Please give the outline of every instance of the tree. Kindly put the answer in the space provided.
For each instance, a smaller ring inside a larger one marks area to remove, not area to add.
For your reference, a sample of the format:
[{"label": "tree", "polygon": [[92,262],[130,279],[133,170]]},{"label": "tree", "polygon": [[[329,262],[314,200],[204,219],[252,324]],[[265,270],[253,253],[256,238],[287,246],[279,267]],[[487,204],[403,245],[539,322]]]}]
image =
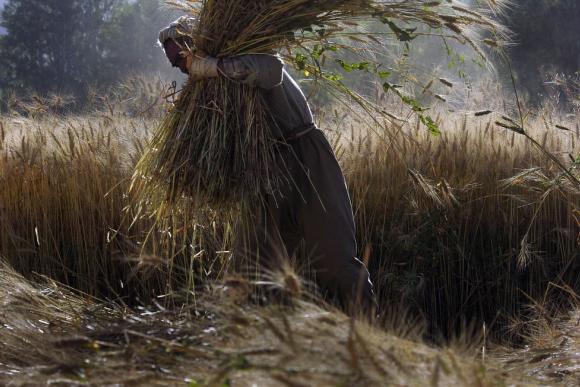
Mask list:
[{"label": "tree", "polygon": [[166,21],[159,17],[157,0],[9,0],[2,14],[3,24],[8,33],[0,38],[0,70],[4,74],[0,78],[0,90],[33,91],[43,94],[71,94],[82,100],[91,86],[103,88],[119,80],[131,72],[148,72],[160,64],[162,53],[155,45],[157,31]]},{"label": "tree", "polygon": [[159,0],[140,0],[133,2],[123,2],[113,9],[110,22],[105,25],[102,31],[103,36],[107,43],[106,49],[103,53],[110,74],[147,73],[168,65],[161,49],[157,44],[158,31],[169,22],[170,16],[166,16],[159,12]]},{"label": "tree", "polygon": [[89,80],[95,80],[95,68],[99,67],[101,59],[99,52],[101,44],[99,31],[106,15],[110,13],[115,0],[12,0],[7,3],[3,13],[3,23],[8,33],[0,39],[0,50],[3,54],[1,65],[6,71],[8,76],[2,79],[2,86],[22,90],[33,89],[41,93],[48,92],[82,94]]},{"label": "tree", "polygon": [[509,51],[511,56],[519,83],[524,87],[529,97],[537,102],[541,100],[545,93],[545,88],[543,84],[547,79],[546,75],[551,72],[558,72],[569,75],[580,71],[580,40],[578,36],[580,32],[580,2],[576,0],[522,0],[515,4],[508,16],[508,24],[515,34],[515,46]]}]

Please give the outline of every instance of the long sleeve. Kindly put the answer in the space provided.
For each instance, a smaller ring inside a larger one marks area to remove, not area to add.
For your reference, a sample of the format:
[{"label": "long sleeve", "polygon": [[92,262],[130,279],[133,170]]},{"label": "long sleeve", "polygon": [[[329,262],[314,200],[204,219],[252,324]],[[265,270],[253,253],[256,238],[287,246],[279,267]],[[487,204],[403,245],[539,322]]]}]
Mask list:
[{"label": "long sleeve", "polygon": [[314,123],[313,116],[307,101],[299,86],[285,69],[282,60],[277,56],[262,54],[250,54],[221,59],[218,65],[219,71],[222,75],[235,81],[261,90],[265,103],[276,122],[276,127],[272,129],[277,137],[285,137]]},{"label": "long sleeve", "polygon": [[284,65],[281,59],[276,56],[264,54],[250,54],[240,56],[221,59],[219,65],[220,72],[227,77],[247,85],[264,89],[269,90],[281,84],[283,80],[283,69]]}]

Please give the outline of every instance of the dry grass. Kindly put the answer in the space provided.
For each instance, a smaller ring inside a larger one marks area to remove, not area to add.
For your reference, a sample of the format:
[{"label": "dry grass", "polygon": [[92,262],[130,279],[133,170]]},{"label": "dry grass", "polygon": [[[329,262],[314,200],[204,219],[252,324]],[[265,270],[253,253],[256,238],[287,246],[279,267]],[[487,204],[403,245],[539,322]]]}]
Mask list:
[{"label": "dry grass", "polygon": [[[132,100],[120,111],[118,101],[99,100],[100,110],[77,116],[59,116],[68,103],[66,99],[32,97],[30,102],[5,105],[21,113],[0,117],[0,384],[24,385],[49,384],[252,385],[467,385],[577,385],[580,367],[578,335],[578,293],[580,289],[580,191],[562,172],[563,163],[578,177],[578,162],[567,158],[580,152],[580,130],[569,123],[556,130],[557,118],[545,110],[526,125],[529,133],[558,159],[548,159],[528,139],[494,125],[501,116],[448,114],[438,119],[444,135],[435,138],[418,124],[374,126],[369,132],[361,124],[337,117],[320,123],[333,140],[351,190],[362,257],[369,264],[384,315],[370,324],[353,320],[315,297],[290,269],[258,280],[225,276],[237,220],[234,213],[218,213],[183,199],[160,220],[153,205],[130,194],[131,177],[162,111],[157,90],[138,80],[117,98]],[[470,21],[468,10],[448,9],[464,16],[422,20],[467,32]],[[447,344],[434,348],[423,341],[436,342],[444,335]],[[132,95],[134,87],[148,88],[147,94]],[[419,14],[410,14],[408,20],[418,22]],[[505,348],[506,343],[526,346]]]},{"label": "dry grass", "polygon": [[[177,312],[158,307],[132,309],[102,302],[77,294],[49,281],[41,285],[33,285],[4,265],[0,270],[0,304],[2,308],[0,338],[0,382],[18,386],[36,384],[81,385],[129,384],[211,386],[233,385],[318,386],[351,385],[459,386],[540,385],[533,375],[540,372],[543,383],[573,383],[579,360],[572,354],[579,349],[577,341],[566,341],[567,363],[558,364],[558,376],[551,375],[526,354],[538,352],[544,354],[543,361],[552,356],[561,356],[563,348],[532,347],[525,350],[508,352],[495,347],[495,354],[482,358],[481,347],[434,348],[421,343],[416,336],[403,337],[350,319],[341,313],[298,300],[291,306],[274,305],[258,307],[247,303],[247,287],[233,286],[219,287],[201,297],[196,304]],[[562,336],[574,340],[573,331],[561,329]],[[529,363],[530,369],[517,368],[520,363]]]},{"label": "dry grass", "polygon": [[[419,127],[392,128],[380,138],[376,135],[358,136],[342,145],[342,161],[353,197],[361,249],[366,249],[377,288],[385,304],[394,299],[415,308],[442,331],[451,333],[463,325],[466,319],[484,320],[498,328],[504,325],[506,317],[526,313],[522,308],[531,299],[541,299],[550,282],[569,285],[578,291],[579,281],[580,190],[565,178],[556,164],[548,160],[523,137],[493,125],[494,118],[477,118],[471,114],[443,120],[441,137],[431,136]],[[534,137],[563,160],[570,154],[578,155],[579,133],[561,131],[539,120],[530,126]]]},{"label": "dry grass", "polygon": [[[144,211],[134,224],[134,198],[127,194],[133,169],[155,119],[130,117],[105,102],[103,111],[76,117],[39,113],[29,119],[17,115],[0,117],[0,255],[11,267],[44,285],[32,285],[5,265],[0,271],[0,380],[11,380],[15,385],[48,381],[64,383],[183,383],[221,383],[228,379],[243,385],[255,381],[284,385],[380,384],[385,380],[404,385],[478,385],[557,383],[573,385],[578,365],[575,315],[566,319],[553,318],[565,307],[560,301],[578,291],[579,193],[560,175],[560,170],[517,134],[491,126],[495,119],[454,116],[442,120],[443,136],[435,138],[416,126],[377,128],[370,134],[353,122],[351,131],[330,132],[352,192],[362,257],[368,259],[386,316],[374,328],[352,321],[340,313],[295,298],[312,299],[292,275],[273,275],[270,281],[259,282],[287,306],[258,306],[253,286],[242,277],[219,284],[227,264],[235,219],[224,219],[209,211],[195,211],[183,206],[171,216],[171,228],[162,228]],[[530,123],[533,136],[564,160],[566,153],[578,153],[580,134],[571,124],[572,131],[555,130],[545,111],[545,118]],[[435,349],[421,343],[423,325],[434,340],[442,332],[463,334],[458,346]],[[496,337],[526,340],[531,346],[519,351],[492,345]],[[50,278],[115,302],[102,302],[66,289]],[[352,124],[337,119],[324,121],[321,127],[344,129]],[[485,336],[479,330],[486,321]]]},{"label": "dry grass", "polygon": [[[284,0],[230,1],[176,0],[168,2],[199,20],[193,31],[180,31],[185,37],[183,50],[195,55],[206,53],[216,58],[231,57],[247,54],[265,54],[283,51],[289,61],[302,57],[300,68],[322,80],[340,94],[352,98],[369,112],[386,118],[390,115],[341,83],[336,76],[324,71],[325,51],[332,39],[352,33],[357,42],[381,42],[385,39],[411,41],[414,29],[404,30],[396,25],[423,25],[433,30],[435,35],[456,40],[474,49],[484,61],[486,56],[481,47],[487,45],[496,48],[505,36],[504,28],[489,15],[503,7],[504,1],[486,1],[470,7],[442,2],[409,1],[331,0],[320,1]],[[279,125],[269,112],[258,89],[222,77],[207,79],[189,79],[172,109],[161,122],[150,144],[136,168],[132,188],[146,205],[152,205],[159,217],[163,217],[183,198],[193,199],[198,208],[210,203],[217,210],[231,211],[236,206],[253,207],[267,196],[282,190],[292,178],[287,171],[279,151],[285,144]],[[359,21],[374,20],[380,20],[383,27],[380,32],[360,34],[352,27]],[[371,53],[364,57],[364,50],[357,50],[362,59],[368,59],[363,67],[374,67],[367,75],[385,79]],[[477,29],[487,32],[494,39],[484,39],[472,32]],[[411,100],[395,87],[388,87],[403,100]],[[342,44],[344,50],[355,49],[354,45]],[[431,121],[419,113],[426,126]],[[310,60],[301,52],[306,49]],[[308,48],[319,52],[314,54]]]},{"label": "dry grass", "polygon": [[[559,170],[518,135],[492,126],[493,119],[450,117],[442,122],[445,135],[435,138],[418,127],[389,126],[366,136],[355,123],[351,134],[332,135],[351,190],[359,234],[360,255],[368,260],[381,303],[388,310],[396,300],[429,322],[433,333],[452,333],[469,322],[484,320],[495,334],[508,339],[514,334],[506,329],[513,316],[525,317],[530,299],[542,299],[549,282],[579,290],[578,246],[580,197],[576,190],[558,176]],[[1,118],[0,196],[0,256],[25,275],[43,274],[93,295],[147,303],[156,297],[188,289],[191,302],[208,280],[221,278],[228,263],[236,218],[219,217],[210,210],[196,211],[187,206],[180,207],[160,226],[145,207],[136,218],[134,197],[127,195],[132,169],[141,154],[149,129],[157,124],[154,120],[126,117],[122,112],[108,111],[81,117],[40,116],[36,118],[8,117]],[[533,135],[554,152],[578,152],[579,133],[548,130],[539,120]],[[346,127],[344,122],[328,122],[322,127]],[[171,296],[161,300],[171,305]]]},{"label": "dry grass", "polygon": [[[277,124],[264,103],[260,90],[223,77],[213,79],[189,80],[176,102],[156,131],[150,146],[137,166],[132,189],[147,202],[152,201],[154,209],[162,216],[172,209],[166,207],[179,202],[184,195],[194,200],[198,207],[210,204],[217,210],[228,210],[241,204],[253,206],[263,196],[279,190],[284,180],[290,178],[279,158],[279,142]],[[274,0],[250,1],[205,1],[183,0],[182,9],[200,17],[195,30],[182,32],[193,42],[193,47],[183,47],[194,55],[200,50],[216,58],[252,53],[267,53],[286,45],[297,46],[303,41],[287,37],[294,32],[315,25],[324,26],[349,18],[358,11],[369,8],[371,1],[338,0],[305,2],[301,0],[287,1]]]},{"label": "dry grass", "polygon": [[[548,384],[577,385],[580,381],[580,354],[578,350],[580,343],[580,336],[578,332],[580,325],[580,312],[578,308],[579,297],[568,288],[553,286],[547,294],[554,290],[566,292],[570,295],[569,300],[563,305],[554,305],[549,299],[534,303],[529,308],[531,317],[524,321],[516,321],[527,326],[526,346],[518,350],[509,350],[503,349],[495,352],[496,358],[502,362],[504,367],[508,372],[515,370]],[[554,318],[553,310],[556,308],[570,311]]]},{"label": "dry grass", "polygon": [[149,125],[154,125],[151,120],[125,118],[120,114],[106,112],[79,118],[40,117],[36,119],[14,118],[2,119],[1,166],[1,218],[0,254],[24,274],[41,273],[90,294],[148,299],[153,296],[171,292],[174,286],[194,289],[198,278],[216,277],[220,264],[213,271],[211,262],[226,257],[215,252],[223,251],[227,242],[227,226],[212,224],[212,213],[193,213],[185,208],[167,221],[170,228],[158,229],[148,213],[142,213],[136,222],[132,198],[128,195],[131,173],[143,147]]}]

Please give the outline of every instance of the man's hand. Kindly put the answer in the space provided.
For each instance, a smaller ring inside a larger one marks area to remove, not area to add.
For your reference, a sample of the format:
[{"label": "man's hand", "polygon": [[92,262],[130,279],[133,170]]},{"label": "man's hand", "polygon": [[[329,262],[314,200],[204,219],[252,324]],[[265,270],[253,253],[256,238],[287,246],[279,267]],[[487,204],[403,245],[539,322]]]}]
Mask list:
[{"label": "man's hand", "polygon": [[218,68],[218,59],[207,55],[204,51],[198,51],[194,53],[188,53],[186,57],[186,61],[190,79],[195,80],[199,80],[209,78],[217,77],[219,73]]}]

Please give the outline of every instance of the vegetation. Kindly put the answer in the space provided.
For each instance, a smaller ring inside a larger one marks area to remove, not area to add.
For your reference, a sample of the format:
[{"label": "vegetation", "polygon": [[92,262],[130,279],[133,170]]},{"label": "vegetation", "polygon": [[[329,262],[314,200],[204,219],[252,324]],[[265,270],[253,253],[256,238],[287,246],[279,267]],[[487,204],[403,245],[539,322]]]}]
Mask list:
[{"label": "vegetation", "polygon": [[[126,211],[132,199],[126,195],[132,170],[155,119],[126,117],[122,110],[103,111],[80,117],[57,117],[48,112],[31,120],[17,115],[2,118],[0,255],[35,285],[5,264],[0,270],[1,331],[0,381],[16,383],[183,383],[194,385],[254,382],[296,384],[384,384],[422,385],[575,384],[578,344],[574,331],[578,315],[559,318],[560,312],[574,307],[574,296],[562,297],[578,289],[578,223],[579,195],[548,178],[558,170],[530,148],[530,143],[514,133],[493,127],[490,119],[457,117],[440,121],[444,136],[435,138],[414,126],[394,127],[384,133],[391,145],[340,115],[324,120],[327,128],[352,126],[351,134],[327,132],[334,140],[352,190],[362,250],[370,262],[385,316],[371,326],[352,320],[317,299],[290,273],[280,273],[256,284],[242,277],[222,277],[222,270],[227,261],[231,226],[210,218],[189,220],[185,209],[179,217],[188,221],[169,230],[154,230],[146,246],[141,245],[153,224],[145,214],[130,228]],[[579,135],[533,126],[535,133],[552,151],[578,149]],[[452,340],[441,349],[423,343],[437,328],[458,327],[462,316],[467,322]],[[515,328],[512,339],[530,344],[524,350],[496,344],[506,328]],[[533,251],[546,251],[545,255],[523,255],[519,238],[526,232]],[[255,301],[253,287],[265,287],[266,300]],[[64,286],[67,285],[113,301],[102,301]],[[544,296],[534,302],[518,292],[518,285],[531,296]],[[543,203],[536,200],[547,191]]]},{"label": "vegetation", "polygon": [[[420,130],[419,121],[414,129],[393,128],[381,139],[371,136],[361,138],[345,146],[343,160],[357,213],[357,221],[362,246],[367,248],[369,262],[385,304],[394,299],[417,310],[442,332],[456,332],[468,320],[485,321],[506,337],[514,333],[507,330],[509,319],[515,316],[523,317],[530,299],[541,299],[550,283],[565,284],[579,289],[578,232],[577,213],[579,204],[578,187],[563,179],[557,166],[548,160],[526,139],[495,125],[493,119],[482,119],[466,114],[461,117],[449,118],[441,125],[444,135],[436,138]],[[534,131],[546,147],[556,152],[568,152],[572,137],[560,136],[556,129],[542,128],[538,121]],[[408,130],[409,136],[400,136]]]},{"label": "vegetation", "polygon": [[[41,1],[5,0],[0,24],[7,34],[0,37],[0,68],[3,75],[0,81],[0,93],[5,94],[16,89],[22,91],[34,91],[41,94],[72,94],[76,97],[83,97],[90,86],[104,87],[121,79],[129,73],[161,71],[165,66],[163,55],[154,44],[157,31],[171,19],[171,13],[159,12],[159,0],[141,0]],[[569,54],[578,51],[576,34],[579,23],[578,3],[573,0],[523,0],[511,3],[503,21],[511,31],[514,44],[507,52],[514,63],[518,79],[527,97],[537,105],[546,97],[558,94],[563,102],[576,102],[578,94],[578,87],[569,93],[562,86],[571,81],[577,81],[576,73],[579,69],[577,56]],[[400,37],[413,37],[402,28],[399,32]],[[123,36],[132,36],[130,44],[125,44]],[[63,57],[57,61],[56,53]]]},{"label": "vegetation", "polygon": [[[154,43],[157,35],[154,26],[160,27],[168,21],[158,12],[158,0],[141,0],[135,1],[119,0],[48,0],[11,0],[6,3],[1,15],[2,25],[6,30],[6,34],[0,37],[0,68],[3,75],[0,80],[0,96],[15,92],[21,95],[36,92],[42,96],[55,95],[70,95],[75,97],[77,104],[82,105],[92,88],[103,90],[131,74],[152,72],[158,68],[164,59],[162,53]],[[124,36],[132,36],[128,42]]]},{"label": "vegetation", "polygon": [[[580,128],[572,116],[563,114],[564,106],[552,103],[528,112],[519,97],[502,100],[493,88],[477,96],[472,85],[466,85],[470,95],[466,110],[452,112],[444,105],[422,106],[432,98],[445,99],[436,89],[458,90],[448,79],[421,73],[419,81],[405,64],[392,71],[358,55],[360,51],[343,41],[357,41],[370,53],[380,42],[362,34],[364,26],[329,43],[319,31],[304,30],[302,39],[314,35],[316,42],[286,55],[287,64],[305,76],[330,85],[342,104],[326,104],[316,117],[332,143],[343,168],[352,197],[358,231],[360,256],[369,266],[382,313],[370,322],[346,316],[320,296],[305,266],[295,261],[257,278],[228,272],[239,213],[179,199],[159,223],[155,206],[130,190],[135,168],[146,152],[168,108],[164,83],[137,77],[104,93],[82,92],[85,102],[70,113],[71,98],[49,95],[55,85],[45,84],[44,97],[30,93],[25,99],[3,98],[0,125],[0,384],[149,383],[223,386],[255,382],[301,385],[577,385],[580,349],[577,336],[580,284]],[[125,33],[115,26],[141,26],[132,9],[146,2],[126,2],[107,15],[118,21],[98,27],[104,37]],[[377,21],[401,44],[404,62],[409,42],[424,32],[386,19]],[[347,74],[375,79],[364,88],[377,91],[376,100],[347,87]],[[439,14],[440,20],[456,20],[445,28],[457,28],[470,40],[471,30],[449,15]],[[12,0],[7,12],[37,7],[41,3]],[[74,2],[45,2],[45,6],[79,11]],[[9,72],[9,85],[33,85],[19,76]],[[450,60],[461,63],[461,55],[449,50]],[[106,3],[95,1],[93,12]],[[449,2],[430,6],[452,7]]]},{"label": "vegetation", "polygon": [[578,314],[538,330],[532,346],[525,350],[512,350],[492,345],[482,337],[475,337],[442,350],[420,343],[420,330],[402,316],[391,324],[406,330],[371,327],[361,322],[354,322],[340,313],[297,300],[292,305],[260,307],[247,303],[247,288],[239,282],[200,297],[195,304],[178,311],[155,306],[131,310],[118,304],[104,303],[73,293],[51,281],[42,285],[33,285],[7,267],[0,267],[0,297],[3,315],[0,333],[0,382],[13,385],[44,384],[126,384],[210,386],[258,384],[265,385],[402,385],[415,386],[478,385],[482,386],[555,384],[572,385],[576,382],[578,340],[574,325]]},{"label": "vegetation", "polygon": [[561,102],[570,103],[577,103],[579,95],[577,87],[571,94],[565,93],[565,84],[577,78],[580,65],[577,55],[571,54],[577,52],[580,48],[578,40],[573,37],[577,35],[580,22],[580,4],[574,0],[522,0],[515,2],[506,16],[505,22],[514,33],[514,45],[510,50],[510,56],[514,64],[519,82],[530,101],[537,105],[542,103],[544,99],[558,93]]},{"label": "vegetation", "polygon": [[[271,117],[259,91],[223,77],[189,81],[153,137],[151,148],[138,165],[133,185],[140,196],[159,210],[159,219],[170,210],[171,205],[183,197],[192,198],[200,207],[210,202],[214,209],[231,208],[232,203],[253,207],[256,201],[279,191],[290,179],[280,153],[280,131],[275,130],[278,124]],[[245,1],[208,1],[185,0],[176,2],[185,11],[200,19],[193,31],[181,31],[193,44],[188,48],[194,56],[196,49],[217,58],[256,53],[282,52],[301,70],[314,76],[360,105],[369,113],[389,118],[388,114],[345,86],[338,75],[324,70],[327,55],[340,49],[331,43],[337,37],[360,34],[348,26],[359,21],[379,20],[384,27],[376,33],[368,32],[357,41],[383,43],[379,39],[388,31],[407,45],[415,38],[415,28],[399,27],[396,23],[424,25],[451,39],[459,40],[473,48],[484,58],[480,45],[494,39],[476,41],[469,32],[470,27],[480,27],[500,38],[502,30],[485,13],[438,2],[411,1],[402,3],[366,0],[302,1],[286,1],[274,0],[249,3]],[[380,79],[385,90],[393,93],[410,106],[429,130],[437,132],[436,124],[415,99],[391,83],[389,72],[379,69],[381,64],[368,61],[351,64],[346,62],[341,52],[357,50],[364,61],[364,51],[353,45],[342,44],[338,55],[334,59],[345,71],[362,70]]]},{"label": "vegetation", "polygon": [[[352,127],[350,136],[339,130],[333,138],[351,190],[358,225],[361,254],[369,263],[384,309],[389,310],[396,299],[415,315],[429,320],[431,332],[452,334],[469,321],[485,321],[497,337],[508,338],[518,332],[508,332],[512,319],[525,319],[530,300],[540,300],[551,285],[566,286],[579,290],[578,232],[579,190],[560,175],[560,169],[521,135],[494,125],[497,119],[472,115],[438,120],[444,134],[435,138],[417,125],[393,125],[367,133],[359,123],[340,116],[327,117],[320,125],[327,128]],[[0,171],[2,208],[0,253],[18,271],[25,274],[40,273],[91,294],[106,298],[119,297],[129,303],[151,301],[154,297],[186,289],[193,292],[208,279],[220,279],[227,264],[235,220],[211,211],[200,211],[186,204],[176,210],[168,225],[157,225],[145,207],[137,218],[131,210],[137,206],[136,198],[127,195],[133,168],[142,153],[151,127],[157,123],[150,118],[127,118],[122,111],[106,110],[88,116],[63,118],[46,113],[34,119],[11,117],[2,118],[2,162]],[[531,134],[553,153],[578,154],[579,132],[559,130],[547,119],[531,123]],[[564,296],[552,291],[554,301]]]}]

